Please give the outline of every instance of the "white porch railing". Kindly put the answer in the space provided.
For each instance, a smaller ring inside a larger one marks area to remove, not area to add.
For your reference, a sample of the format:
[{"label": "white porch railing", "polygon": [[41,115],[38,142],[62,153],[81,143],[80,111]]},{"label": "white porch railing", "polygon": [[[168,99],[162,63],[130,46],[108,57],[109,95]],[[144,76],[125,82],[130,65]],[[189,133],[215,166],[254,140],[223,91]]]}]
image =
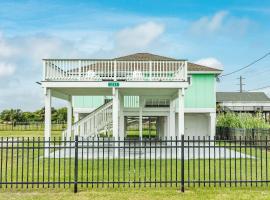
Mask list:
[{"label": "white porch railing", "polygon": [[[75,123],[72,127],[72,131],[74,135],[77,135],[81,137],[91,137],[96,136],[102,132],[103,131],[108,131],[111,129],[112,125],[112,109],[113,103],[114,102],[110,101],[109,102],[101,106],[82,119]],[[65,137],[67,136],[67,132],[65,129],[62,136]]]},{"label": "white porch railing", "polygon": [[68,81],[66,80],[75,81],[187,81],[187,61],[178,60],[172,61],[129,61],[107,60],[74,59],[45,59],[43,65],[44,69],[43,79],[46,81]]}]

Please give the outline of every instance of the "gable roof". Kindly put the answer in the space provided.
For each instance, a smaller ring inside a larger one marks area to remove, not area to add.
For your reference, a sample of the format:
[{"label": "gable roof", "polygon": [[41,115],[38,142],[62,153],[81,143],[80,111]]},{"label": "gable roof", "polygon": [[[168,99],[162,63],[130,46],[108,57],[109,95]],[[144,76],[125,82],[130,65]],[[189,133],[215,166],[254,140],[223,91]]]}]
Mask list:
[{"label": "gable roof", "polygon": [[[135,54],[114,58],[115,60],[124,61],[185,61],[185,59],[177,59],[163,56],[147,53],[135,53]],[[191,72],[212,72],[221,73],[222,71],[222,70],[209,67],[193,63],[189,62],[188,63],[188,71]]]},{"label": "gable roof", "polygon": [[124,61],[171,61],[176,60],[176,59],[163,56],[147,53],[134,53],[136,54],[131,54],[126,56],[122,56],[120,57],[114,58],[115,60]]},{"label": "gable roof", "polygon": [[231,101],[240,102],[270,102],[270,100],[267,95],[263,92],[217,92],[216,95],[216,101],[219,102],[233,102]]}]

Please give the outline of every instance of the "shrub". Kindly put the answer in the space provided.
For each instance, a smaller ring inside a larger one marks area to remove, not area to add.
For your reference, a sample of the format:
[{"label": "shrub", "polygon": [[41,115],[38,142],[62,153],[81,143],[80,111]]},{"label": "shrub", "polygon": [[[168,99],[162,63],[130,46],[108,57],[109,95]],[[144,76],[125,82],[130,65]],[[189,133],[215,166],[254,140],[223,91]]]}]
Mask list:
[{"label": "shrub", "polygon": [[240,128],[250,129],[253,128],[270,128],[270,124],[269,124],[261,117],[260,113],[257,113],[257,114],[253,116],[252,114],[248,113],[242,113],[236,114],[238,113],[234,113],[228,112],[230,113],[223,113],[218,115],[217,118],[217,126],[223,127]]}]

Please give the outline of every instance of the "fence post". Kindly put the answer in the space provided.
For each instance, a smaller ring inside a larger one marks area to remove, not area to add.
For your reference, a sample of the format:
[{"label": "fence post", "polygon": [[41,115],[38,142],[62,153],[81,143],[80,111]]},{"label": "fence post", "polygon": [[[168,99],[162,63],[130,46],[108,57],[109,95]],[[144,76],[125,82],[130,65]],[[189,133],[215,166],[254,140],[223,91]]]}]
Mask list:
[{"label": "fence post", "polygon": [[184,135],[181,135],[181,192],[184,192]]},{"label": "fence post", "polygon": [[74,193],[77,193],[77,189],[78,175],[78,135],[76,135],[75,138],[75,160],[74,175]]}]

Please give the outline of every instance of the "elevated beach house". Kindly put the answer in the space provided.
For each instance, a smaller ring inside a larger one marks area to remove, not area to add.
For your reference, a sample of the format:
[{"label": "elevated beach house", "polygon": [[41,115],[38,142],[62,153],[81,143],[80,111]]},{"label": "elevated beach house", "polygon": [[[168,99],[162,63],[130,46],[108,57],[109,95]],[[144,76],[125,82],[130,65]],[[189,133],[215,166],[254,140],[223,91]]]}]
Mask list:
[{"label": "elevated beach house", "polygon": [[45,138],[51,137],[51,97],[63,99],[68,102],[68,112],[67,129],[63,132],[63,136],[70,137],[77,135],[81,137],[91,137],[106,134],[122,139],[129,135],[129,131],[138,123],[137,137],[141,138],[145,133],[145,127],[149,124],[149,131],[154,124],[157,137],[173,137],[182,135],[189,136],[215,136],[216,106],[216,78],[221,72],[220,70],[192,63],[186,60],[170,58],[146,53],[138,53],[130,55],[111,59],[43,59],[43,75],[42,86],[44,90],[45,106]]}]

